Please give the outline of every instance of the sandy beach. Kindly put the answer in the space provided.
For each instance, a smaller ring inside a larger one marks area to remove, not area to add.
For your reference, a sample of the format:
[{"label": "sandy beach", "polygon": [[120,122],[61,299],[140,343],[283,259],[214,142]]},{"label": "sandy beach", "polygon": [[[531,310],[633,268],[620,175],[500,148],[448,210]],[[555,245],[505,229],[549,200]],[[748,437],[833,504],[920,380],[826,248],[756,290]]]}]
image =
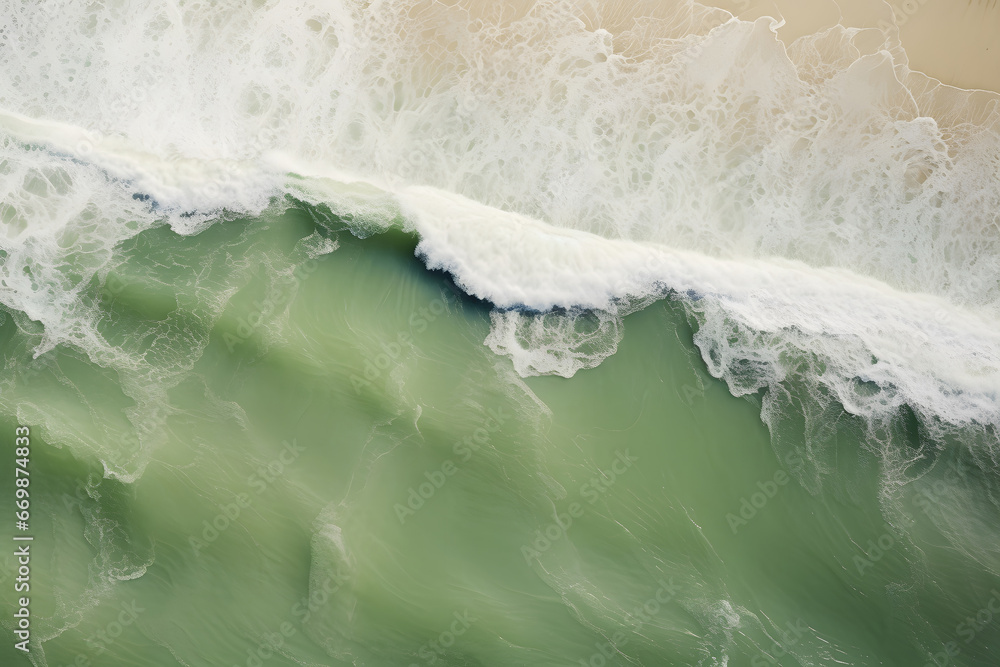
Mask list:
[{"label": "sandy beach", "polygon": [[[801,36],[815,33],[838,23],[848,27],[891,29],[891,25],[896,25],[911,68],[953,86],[1000,92],[1000,5],[992,0],[970,0],[954,3],[943,0],[894,0],[890,3],[882,0],[703,0],[702,4],[723,9],[742,19],[750,20],[765,16],[784,19],[785,23],[777,33],[787,45]],[[602,27],[615,34],[632,27],[634,17],[667,17],[675,14],[680,0],[575,0],[580,14],[593,27]],[[465,7],[478,17],[485,19],[501,17],[508,20],[524,15],[535,4],[534,0],[511,0],[501,3],[478,0],[443,0],[444,5]],[[599,15],[601,19],[595,22],[586,19]]]},{"label": "sandy beach", "polygon": [[942,0],[911,0],[888,3],[878,0],[727,0],[707,3],[730,11],[741,18],[750,19],[767,15],[784,17],[786,23],[779,31],[779,35],[786,44],[803,35],[812,33],[839,22],[850,27],[886,27],[891,20],[899,27],[900,39],[908,55],[910,67],[950,85],[968,89],[982,89],[1000,92],[1000,5],[989,0],[969,0],[955,3]]}]

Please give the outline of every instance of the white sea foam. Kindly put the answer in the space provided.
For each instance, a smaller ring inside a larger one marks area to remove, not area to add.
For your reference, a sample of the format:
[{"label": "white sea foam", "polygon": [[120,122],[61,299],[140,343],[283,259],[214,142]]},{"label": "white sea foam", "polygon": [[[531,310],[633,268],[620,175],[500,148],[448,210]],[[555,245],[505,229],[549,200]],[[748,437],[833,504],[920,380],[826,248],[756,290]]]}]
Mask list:
[{"label": "white sea foam", "polygon": [[[1000,422],[1000,134],[996,98],[947,88],[909,70],[896,37],[838,26],[783,47],[770,20],[739,22],[724,12],[681,1],[673,13],[600,27],[603,4],[540,1],[526,14],[501,21],[477,20],[457,7],[404,1],[320,3],[300,2],[128,5],[2,5],[10,24],[0,62],[0,130],[3,134],[3,304],[43,322],[49,344],[72,343],[95,355],[104,348],[89,310],[74,303],[82,278],[59,269],[74,238],[93,242],[83,279],[106,272],[116,243],[163,219],[183,234],[199,231],[224,209],[254,215],[276,194],[290,192],[350,217],[360,234],[400,222],[416,230],[427,266],[449,270],[466,290],[503,308],[571,309],[564,317],[498,310],[490,346],[513,357],[518,372],[572,374],[611,355],[621,335],[621,315],[668,289],[685,297],[701,323],[696,339],[709,366],[739,394],[785,378],[804,355],[815,355],[811,373],[853,412],[889,414],[905,401],[945,420]],[[579,309],[598,309],[596,324],[580,321]]]},{"label": "white sea foam", "polygon": [[[989,313],[957,306],[940,297],[900,291],[841,269],[817,268],[792,260],[726,260],[648,243],[607,239],[585,232],[554,228],[516,214],[499,211],[451,194],[424,188],[411,188],[399,194],[422,239],[417,249],[431,268],[447,269],[468,292],[502,307],[522,306],[542,312],[557,307],[614,310],[622,303],[658,294],[664,287],[710,305],[701,307],[707,318],[699,339],[714,374],[722,377],[737,361],[751,359],[767,370],[752,389],[783,378],[783,358],[792,349],[811,352],[825,360],[826,381],[852,412],[892,411],[906,401],[950,421],[996,420],[1000,403],[1000,322]],[[510,323],[506,323],[506,353],[532,355],[533,347],[518,347]],[[854,387],[857,379],[886,388],[874,396],[860,396]],[[558,370],[565,376],[586,365],[585,359]],[[563,336],[566,348],[580,343],[570,335]]]}]

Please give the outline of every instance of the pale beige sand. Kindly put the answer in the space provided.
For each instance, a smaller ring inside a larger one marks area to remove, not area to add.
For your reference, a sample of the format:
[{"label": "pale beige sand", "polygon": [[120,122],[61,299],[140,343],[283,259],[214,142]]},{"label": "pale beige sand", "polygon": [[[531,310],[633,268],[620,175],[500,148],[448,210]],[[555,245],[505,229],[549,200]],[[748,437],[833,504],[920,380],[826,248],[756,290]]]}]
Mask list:
[{"label": "pale beige sand", "polygon": [[[980,89],[1000,92],[1000,0],[872,0],[701,0],[703,4],[724,9],[744,19],[753,19],[765,15],[783,18],[787,22],[779,31],[780,38],[787,43],[802,35],[816,32],[839,22],[848,27],[887,28],[893,21],[899,26],[900,38],[908,56],[911,69],[922,72],[947,84],[969,89]],[[581,17],[594,16],[596,6],[603,17],[599,25],[614,33],[631,26],[635,17],[669,15],[675,11],[677,0],[564,0],[577,8]],[[512,19],[524,15],[535,2],[530,0],[440,0],[441,4],[463,6],[479,17]]]},{"label": "pale beige sand", "polygon": [[850,27],[878,27],[880,21],[893,21],[900,26],[900,38],[909,58],[910,67],[953,86],[1000,92],[1000,4],[995,0],[895,0],[889,3],[878,0],[716,0],[706,3],[729,10],[741,18],[750,19],[765,15],[780,16],[786,20],[786,25],[778,32],[783,41],[790,41],[801,35],[812,33],[839,21]]}]

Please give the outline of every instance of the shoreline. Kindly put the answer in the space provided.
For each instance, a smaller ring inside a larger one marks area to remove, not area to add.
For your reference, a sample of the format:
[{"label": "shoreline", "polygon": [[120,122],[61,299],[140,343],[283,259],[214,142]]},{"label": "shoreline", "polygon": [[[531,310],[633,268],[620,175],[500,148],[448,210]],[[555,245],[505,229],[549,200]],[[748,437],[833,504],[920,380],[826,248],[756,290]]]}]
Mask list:
[{"label": "shoreline", "polygon": [[[768,15],[786,21],[778,31],[778,37],[787,47],[799,37],[816,33],[838,24],[859,28],[890,29],[895,24],[911,70],[926,75],[946,85],[969,91],[981,90],[1000,94],[1000,4],[990,0],[970,0],[956,5],[942,0],[794,0],[694,0],[708,9],[721,9],[743,20],[754,20]],[[684,0],[575,0],[575,13],[587,23],[589,28],[604,27],[614,34],[631,26],[633,19],[640,17],[661,18],[671,16]],[[440,0],[445,7],[462,7],[474,17],[489,22],[505,23],[524,16],[536,4],[535,0],[504,0],[497,2],[482,0]]]},{"label": "shoreline", "polygon": [[703,0],[709,5],[727,10],[742,20],[750,20],[769,15],[787,21],[778,31],[778,36],[787,46],[799,37],[817,32],[838,23],[851,27],[884,29],[895,23],[911,70],[935,79],[946,85],[969,91],[982,90],[1000,94],[1000,5],[983,0],[972,0],[957,5],[938,0],[913,0],[886,2],[879,0]]}]

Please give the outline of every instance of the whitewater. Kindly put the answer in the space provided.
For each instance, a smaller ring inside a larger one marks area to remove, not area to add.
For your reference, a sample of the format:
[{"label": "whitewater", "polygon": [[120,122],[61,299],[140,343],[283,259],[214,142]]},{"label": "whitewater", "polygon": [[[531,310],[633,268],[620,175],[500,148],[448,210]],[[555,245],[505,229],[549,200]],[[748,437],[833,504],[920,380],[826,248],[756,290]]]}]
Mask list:
[{"label": "whitewater", "polygon": [[[196,234],[221,218],[258,214],[295,200],[328,207],[362,237],[395,227],[419,235],[418,254],[429,268],[448,271],[463,290],[496,306],[488,346],[512,359],[518,373],[572,375],[612,355],[624,334],[622,317],[666,296],[684,301],[697,325],[696,342],[709,369],[739,396],[795,380],[818,402],[836,402],[872,423],[894,418],[905,405],[936,430],[979,424],[994,445],[1000,418],[1000,116],[995,93],[953,89],[910,69],[895,33],[836,26],[784,46],[775,36],[779,20],[740,21],[726,12],[687,2],[656,18],[636,18],[616,35],[601,27],[600,4],[539,1],[528,12],[486,22],[457,7],[417,2],[302,3],[107,5],[105,9],[8,6],[2,63],[0,114],[2,133],[3,305],[44,325],[43,351],[61,343],[78,346],[94,360],[146,378],[143,362],[110,349],[95,328],[93,307],[74,298],[93,276],[103,279],[115,266],[115,246],[148,228],[168,223],[179,234]],[[577,320],[584,311],[597,312],[597,330],[581,330]],[[150,391],[137,379],[132,392]]]},{"label": "whitewater", "polygon": [[[748,20],[692,1],[302,0],[0,3],[0,422],[31,427],[35,562],[32,664],[282,665],[573,664],[860,664],[996,664],[997,624],[980,622],[968,643],[966,619],[994,607],[1000,564],[996,535],[1000,468],[1000,94],[955,88],[912,69],[886,3],[861,27],[844,23],[783,43],[781,17]],[[125,606],[144,611],[113,643],[95,644]]]}]

